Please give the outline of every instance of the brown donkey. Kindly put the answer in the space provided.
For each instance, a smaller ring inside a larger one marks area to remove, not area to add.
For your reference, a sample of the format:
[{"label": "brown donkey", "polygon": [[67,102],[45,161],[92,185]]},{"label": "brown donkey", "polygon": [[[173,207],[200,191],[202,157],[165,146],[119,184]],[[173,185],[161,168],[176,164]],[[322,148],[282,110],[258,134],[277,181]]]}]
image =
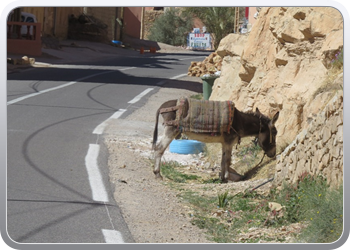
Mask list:
[{"label": "brown donkey", "polygon": [[[264,115],[256,108],[256,112],[251,112],[245,113],[233,108],[234,115],[231,126],[229,126],[229,132],[225,132],[215,135],[211,133],[203,133],[185,132],[186,136],[191,139],[201,141],[207,143],[222,143],[222,155],[220,179],[224,182],[228,182],[229,173],[233,174],[233,180],[236,181],[242,180],[243,176],[239,175],[234,169],[230,168],[231,160],[231,154],[233,145],[239,143],[241,138],[251,136],[257,138],[259,146],[263,149],[266,155],[271,158],[276,155],[276,139],[277,131],[275,127],[275,123],[279,116],[279,111],[270,119]],[[174,122],[176,118],[177,106],[178,100],[170,100],[161,105],[156,114],[156,120],[152,144],[152,148],[155,152],[155,163],[153,171],[157,178],[161,178],[160,169],[161,157],[163,156],[164,152],[173,139],[178,138],[182,132]],[[163,118],[165,127],[163,136],[160,142],[157,145],[159,113]],[[188,103],[183,112],[187,115]]]}]

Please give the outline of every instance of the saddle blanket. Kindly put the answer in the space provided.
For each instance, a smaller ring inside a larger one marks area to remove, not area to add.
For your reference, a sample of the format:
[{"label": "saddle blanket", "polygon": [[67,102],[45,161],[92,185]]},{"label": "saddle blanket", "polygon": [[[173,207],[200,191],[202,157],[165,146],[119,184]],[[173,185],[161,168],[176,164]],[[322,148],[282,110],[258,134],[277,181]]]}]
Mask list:
[{"label": "saddle blanket", "polygon": [[[189,98],[179,98],[177,104],[179,107],[176,118],[180,129],[184,132],[188,131],[198,133],[217,133],[230,132],[230,128],[234,117],[234,103],[231,101],[220,101],[198,100],[193,99]],[[188,108],[187,112],[187,116],[183,117],[186,112],[184,109]],[[184,104],[188,101],[188,106]]]}]

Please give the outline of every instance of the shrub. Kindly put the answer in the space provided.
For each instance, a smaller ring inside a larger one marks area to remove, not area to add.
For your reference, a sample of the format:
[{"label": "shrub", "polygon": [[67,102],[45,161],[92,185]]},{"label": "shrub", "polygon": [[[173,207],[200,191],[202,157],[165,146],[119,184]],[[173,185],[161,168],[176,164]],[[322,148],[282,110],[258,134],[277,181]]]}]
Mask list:
[{"label": "shrub", "polygon": [[309,195],[308,200],[303,202],[302,212],[304,215],[304,220],[308,222],[308,226],[301,233],[299,239],[304,242],[313,243],[330,243],[335,241],[339,239],[342,233],[343,229],[343,188],[341,187],[338,189],[328,189],[323,192],[315,192]]},{"label": "shrub", "polygon": [[168,44],[176,46],[182,45],[186,45],[187,41],[187,35],[191,30],[193,26],[192,18],[184,13],[180,13],[179,9],[170,8],[169,10],[165,11],[165,13],[156,20],[150,30],[150,33],[147,39]]},{"label": "shrub", "polygon": [[312,177],[305,173],[299,177],[299,181],[297,185],[285,185],[276,200],[286,207],[286,214],[285,219],[289,222],[302,222],[307,224],[307,227],[300,233],[298,240],[301,242],[316,243],[329,243],[337,240],[341,236],[343,225],[343,191],[342,186],[337,189],[333,189],[328,186],[326,180],[322,177]]}]

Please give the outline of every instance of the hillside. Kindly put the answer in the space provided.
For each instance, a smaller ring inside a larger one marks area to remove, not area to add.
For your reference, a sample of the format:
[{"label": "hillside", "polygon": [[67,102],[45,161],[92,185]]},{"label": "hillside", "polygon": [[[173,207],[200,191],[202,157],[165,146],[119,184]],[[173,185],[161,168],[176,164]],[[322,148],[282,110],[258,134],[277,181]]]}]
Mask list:
[{"label": "hillside", "polygon": [[[335,71],[332,62],[343,49],[343,21],[341,13],[334,8],[318,7],[296,7],[292,8],[272,7],[261,8],[258,19],[248,35],[230,34],[222,40],[216,53],[222,57],[221,77],[215,81],[210,100],[233,100],[238,109],[245,111],[255,110],[257,106],[265,115],[272,116],[276,111],[280,111],[280,115],[277,125],[278,133],[277,142],[280,152],[287,149],[278,160],[276,172],[284,174],[276,179],[285,179],[295,181],[300,173],[306,171],[316,174],[323,174],[336,185],[342,182],[343,161],[342,120],[343,115],[342,110],[342,84],[343,80],[342,69]],[[306,134],[306,139],[295,141],[300,133]],[[309,152],[302,156],[292,152]],[[327,148],[320,153],[320,148]]]}]

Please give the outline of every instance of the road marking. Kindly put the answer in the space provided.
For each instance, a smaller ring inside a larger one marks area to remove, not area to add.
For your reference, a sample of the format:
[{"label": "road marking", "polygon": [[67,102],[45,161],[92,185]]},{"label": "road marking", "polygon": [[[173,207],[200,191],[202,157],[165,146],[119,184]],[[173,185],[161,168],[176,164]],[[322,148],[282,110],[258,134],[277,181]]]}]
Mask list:
[{"label": "road marking", "polygon": [[207,57],[204,55],[202,56],[191,57],[178,59],[170,60],[166,60],[162,62],[165,62],[170,63],[174,62],[174,60],[180,61],[187,60],[192,60],[193,59]]},{"label": "road marking", "polygon": [[107,243],[124,243],[124,241],[122,237],[122,235],[119,231],[113,230],[102,229],[102,233],[104,236],[106,244]]},{"label": "road marking", "polygon": [[109,201],[107,193],[105,188],[103,182],[102,176],[99,170],[98,163],[98,158],[100,147],[100,145],[96,144],[89,144],[89,148],[87,154],[85,158],[85,165],[87,170],[88,176],[89,181],[92,192],[92,196],[93,200],[103,202],[107,202]]},{"label": "road marking", "polygon": [[203,56],[201,56],[191,57],[178,59],[179,61],[188,60],[192,60],[192,59],[206,57],[204,54]]},{"label": "road marking", "polygon": [[42,67],[46,68],[50,68],[69,69],[77,69],[102,70],[106,70],[123,71],[133,69],[137,67],[120,68],[120,66],[116,66],[98,65],[80,65],[62,64],[51,64],[39,63],[35,63],[33,66],[37,68],[42,68]]},{"label": "road marking", "polygon": [[[187,74],[182,74],[169,78],[170,80],[174,80],[182,77],[187,76]],[[163,80],[155,84],[158,86],[161,86],[165,84],[168,80],[168,79],[164,80]]]},{"label": "road marking", "polygon": [[135,97],[130,101],[127,103],[132,104],[133,104],[139,101],[141,98],[154,89],[155,88],[149,88],[145,90]]},{"label": "road marking", "polygon": [[[99,201],[108,201],[108,197],[104,186],[102,180],[102,176],[98,177],[100,174],[98,170],[97,159],[99,151],[99,144],[90,144],[90,146],[85,160],[88,171],[90,185],[93,193],[93,199]],[[124,243],[122,235],[119,231],[113,230],[102,229],[102,233],[104,237],[106,243]],[[109,120],[114,119],[118,119],[128,109],[120,109],[106,120],[99,125],[94,129],[93,134],[101,135],[107,126]],[[131,105],[137,102],[144,96],[155,88],[148,88],[128,102]],[[169,79],[177,79],[181,77],[188,75],[186,74],[180,74]],[[107,211],[111,224],[114,230],[114,226],[107,207],[106,206]],[[161,84],[165,84],[165,81],[162,81]],[[93,173],[97,170],[97,174]],[[158,82],[156,85],[160,85]],[[96,178],[92,178],[93,175]]]},{"label": "road marking", "polygon": [[[77,83],[78,82],[100,75],[110,73],[116,71],[104,71],[106,72],[101,72],[83,77],[76,80],[77,81],[72,81],[62,85],[47,89],[37,92],[20,97],[7,102],[7,105],[10,105],[21,101],[31,97],[35,96],[52,91],[66,87]],[[135,68],[136,67],[129,67],[127,68],[120,69],[118,70],[123,71]]]},{"label": "road marking", "polygon": [[169,78],[171,79],[174,80],[172,79],[177,79],[182,77],[187,76],[187,72],[186,74],[182,74]]},{"label": "road marking", "polygon": [[[103,134],[104,130],[107,126],[107,125],[111,118],[112,119],[118,119],[123,113],[127,111],[127,109],[120,109],[116,112],[110,117],[100,124],[93,130],[93,134],[95,134],[99,135]],[[154,89],[155,88],[148,88],[135,97],[130,101],[127,103],[132,104],[133,104],[139,101],[141,98]]]},{"label": "road marking", "polygon": [[112,119],[117,119],[126,111],[128,110],[125,109],[120,109],[116,112],[110,117],[99,125],[94,129],[93,134],[96,134],[101,135],[106,127],[108,123],[109,120]]}]

